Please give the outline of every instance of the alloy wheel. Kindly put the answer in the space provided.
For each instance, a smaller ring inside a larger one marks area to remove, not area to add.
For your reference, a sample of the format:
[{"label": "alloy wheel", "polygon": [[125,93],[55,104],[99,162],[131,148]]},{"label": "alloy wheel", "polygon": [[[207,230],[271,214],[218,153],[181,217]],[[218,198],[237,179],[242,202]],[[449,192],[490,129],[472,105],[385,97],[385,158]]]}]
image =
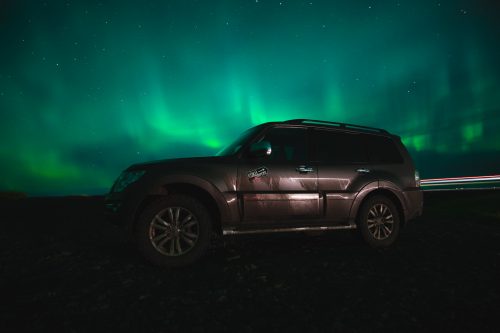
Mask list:
[{"label": "alloy wheel", "polygon": [[368,229],[371,234],[374,238],[378,240],[382,240],[388,238],[392,233],[394,229],[394,218],[390,208],[386,204],[382,203],[375,203],[371,208],[368,213],[367,219],[367,223]]},{"label": "alloy wheel", "polygon": [[180,256],[190,251],[195,246],[200,234],[199,222],[193,213],[187,209],[182,207],[167,207],[154,216],[150,224],[149,231],[149,238],[151,243],[155,249],[164,255],[169,256]]}]

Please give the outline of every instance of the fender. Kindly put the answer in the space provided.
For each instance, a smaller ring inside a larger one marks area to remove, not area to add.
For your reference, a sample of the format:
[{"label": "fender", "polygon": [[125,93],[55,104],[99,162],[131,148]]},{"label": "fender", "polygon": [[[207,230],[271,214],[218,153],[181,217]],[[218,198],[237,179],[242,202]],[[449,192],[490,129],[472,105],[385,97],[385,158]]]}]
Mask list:
[{"label": "fender", "polygon": [[383,189],[384,190],[389,191],[398,199],[400,203],[403,208],[403,216],[406,217],[407,216],[406,211],[407,206],[404,198],[401,194],[401,190],[398,186],[393,183],[389,181],[374,181],[366,185],[360,190],[355,198],[351,207],[349,218],[349,223],[352,225],[356,223],[356,214],[359,210],[360,205],[367,196],[374,191]]},{"label": "fender", "polygon": [[379,183],[378,181],[374,181],[365,185],[358,193],[354,199],[352,204],[351,207],[349,217],[349,224],[352,225],[356,225],[356,212],[358,212],[358,210],[361,204],[367,195],[375,190],[379,189]]},{"label": "fender", "polygon": [[167,175],[156,178],[146,187],[146,193],[149,195],[165,195],[168,193],[166,188],[170,184],[189,184],[200,188],[209,193],[216,203],[220,213],[221,218],[221,222],[229,219],[228,213],[229,211],[228,205],[222,193],[217,188],[217,187],[207,180],[193,175],[188,175],[170,174],[172,175]]},{"label": "fender", "polygon": [[382,189],[390,191],[399,201],[400,204],[403,210],[401,213],[403,214],[403,218],[401,222],[406,222],[408,215],[408,204],[401,188],[402,187],[399,187],[394,183],[390,181],[385,180],[383,181],[379,181],[379,188]]}]

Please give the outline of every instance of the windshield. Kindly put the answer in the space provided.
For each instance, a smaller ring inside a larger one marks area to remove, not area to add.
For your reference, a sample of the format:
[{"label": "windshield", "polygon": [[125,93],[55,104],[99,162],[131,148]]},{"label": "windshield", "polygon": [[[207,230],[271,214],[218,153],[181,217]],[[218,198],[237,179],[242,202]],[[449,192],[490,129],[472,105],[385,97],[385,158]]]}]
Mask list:
[{"label": "windshield", "polygon": [[232,143],[218,152],[215,156],[230,156],[235,154],[239,152],[239,151],[247,141],[251,138],[261,129],[261,125],[257,126],[249,129],[244,132]]}]

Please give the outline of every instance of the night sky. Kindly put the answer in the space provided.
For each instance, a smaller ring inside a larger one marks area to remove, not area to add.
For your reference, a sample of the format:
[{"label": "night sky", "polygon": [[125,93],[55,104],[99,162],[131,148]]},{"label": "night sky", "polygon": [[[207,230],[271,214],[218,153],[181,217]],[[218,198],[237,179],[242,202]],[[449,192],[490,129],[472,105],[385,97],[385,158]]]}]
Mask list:
[{"label": "night sky", "polygon": [[261,122],[299,118],[311,118],[381,127],[401,136],[412,154],[423,178],[494,174],[500,171],[500,32],[499,5],[494,1],[274,1],[268,0],[180,1],[29,1],[0,1],[0,172],[0,190],[15,190],[37,195],[68,194],[103,194],[125,166],[136,162],[173,157],[212,155],[229,142],[240,132]]}]

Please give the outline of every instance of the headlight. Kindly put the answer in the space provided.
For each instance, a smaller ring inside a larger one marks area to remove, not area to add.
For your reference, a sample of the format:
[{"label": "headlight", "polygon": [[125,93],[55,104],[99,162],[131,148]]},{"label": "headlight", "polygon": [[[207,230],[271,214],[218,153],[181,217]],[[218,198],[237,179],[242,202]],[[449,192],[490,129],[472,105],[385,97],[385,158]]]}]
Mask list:
[{"label": "headlight", "polygon": [[415,182],[417,187],[420,187],[421,186],[421,182],[420,175],[418,170],[415,170]]},{"label": "headlight", "polygon": [[126,171],[122,172],[122,173],[115,182],[114,184],[111,192],[120,192],[122,191],[128,186],[139,179],[140,178],[145,174],[145,170],[139,170],[135,171]]}]

